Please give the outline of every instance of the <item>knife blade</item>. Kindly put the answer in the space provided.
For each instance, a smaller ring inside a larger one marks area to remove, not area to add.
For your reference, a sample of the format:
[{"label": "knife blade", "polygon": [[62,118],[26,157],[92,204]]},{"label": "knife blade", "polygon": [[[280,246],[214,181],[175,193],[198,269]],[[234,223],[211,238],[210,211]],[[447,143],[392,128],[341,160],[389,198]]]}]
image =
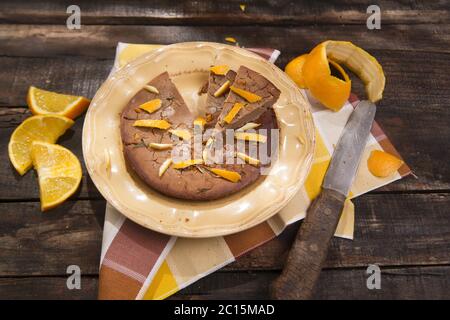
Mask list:
[{"label": "knife blade", "polygon": [[334,151],[333,155],[322,185],[323,188],[334,190],[346,196],[351,186],[357,170],[363,150],[364,150],[376,112],[376,105],[370,102],[366,100],[360,102],[350,116],[339,139]]},{"label": "knife blade", "polygon": [[339,139],[323,182],[321,192],[308,209],[306,217],[302,224],[291,248],[282,273],[273,283],[271,289],[272,297],[276,299],[310,299],[312,295],[321,270],[327,254],[329,243],[336,229],[344,204],[358,168],[360,160],[368,139],[376,111],[376,106],[368,101],[361,101],[350,116]]}]

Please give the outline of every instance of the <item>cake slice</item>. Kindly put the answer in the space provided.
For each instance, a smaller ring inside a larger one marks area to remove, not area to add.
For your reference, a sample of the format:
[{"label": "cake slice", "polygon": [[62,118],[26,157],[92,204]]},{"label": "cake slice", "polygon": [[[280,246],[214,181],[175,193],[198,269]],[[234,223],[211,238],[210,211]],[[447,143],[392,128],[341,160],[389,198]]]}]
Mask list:
[{"label": "cake slice", "polygon": [[224,101],[221,112],[218,118],[215,128],[216,132],[221,132],[225,129],[234,129],[239,128],[247,123],[257,119],[272,106],[278,99],[280,95],[280,90],[273,85],[270,81],[260,74],[242,65],[238,70],[234,81],[230,87],[230,91]]},{"label": "cake slice", "polygon": [[166,139],[165,135],[169,137],[168,130],[162,130],[141,126],[134,126],[137,120],[161,120],[170,123],[170,130],[176,129],[191,130],[193,125],[194,118],[178,90],[171,80],[168,73],[164,72],[152,80],[133,97],[123,111],[121,115],[122,120],[121,125],[122,139],[125,144],[139,144],[144,139],[159,142]]},{"label": "cake slice", "polygon": [[206,116],[208,120],[206,127],[214,127],[222,110],[223,105],[229,91],[229,88],[234,81],[237,73],[230,69],[225,75],[217,74],[212,71],[210,71],[207,87],[202,90],[206,90],[207,95],[206,104],[207,105],[206,112]]}]

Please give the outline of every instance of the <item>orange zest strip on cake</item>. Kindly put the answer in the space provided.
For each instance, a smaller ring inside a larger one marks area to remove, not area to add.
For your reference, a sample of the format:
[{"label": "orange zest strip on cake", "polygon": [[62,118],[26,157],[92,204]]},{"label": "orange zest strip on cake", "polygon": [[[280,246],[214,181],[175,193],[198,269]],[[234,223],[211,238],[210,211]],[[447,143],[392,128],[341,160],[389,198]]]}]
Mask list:
[{"label": "orange zest strip on cake", "polygon": [[149,113],[153,113],[154,112],[161,108],[162,102],[160,99],[153,99],[139,106],[139,108]]},{"label": "orange zest strip on cake", "polygon": [[234,183],[238,182],[241,180],[241,176],[240,174],[236,172],[223,169],[213,168],[208,168],[211,172],[225,179]]},{"label": "orange zest strip on cake", "polygon": [[229,124],[230,124],[235,117],[238,113],[244,106],[242,103],[235,103],[232,108],[229,112],[224,118],[224,121]]},{"label": "orange zest strip on cake", "polygon": [[133,125],[135,127],[143,127],[156,128],[165,130],[171,127],[171,124],[165,120],[155,120],[145,119],[143,120],[136,120]]},{"label": "orange zest strip on cake", "polygon": [[192,160],[188,160],[179,162],[173,164],[173,168],[176,169],[182,169],[186,168],[190,166],[196,165],[203,164],[203,160],[201,159],[190,159]]},{"label": "orange zest strip on cake", "polygon": [[217,75],[224,75],[229,71],[230,67],[227,65],[218,65],[210,67],[210,71]]},{"label": "orange zest strip on cake", "polygon": [[231,86],[230,89],[231,90],[249,102],[252,103],[260,101],[262,98],[259,96],[246,90],[238,88],[234,86]]}]

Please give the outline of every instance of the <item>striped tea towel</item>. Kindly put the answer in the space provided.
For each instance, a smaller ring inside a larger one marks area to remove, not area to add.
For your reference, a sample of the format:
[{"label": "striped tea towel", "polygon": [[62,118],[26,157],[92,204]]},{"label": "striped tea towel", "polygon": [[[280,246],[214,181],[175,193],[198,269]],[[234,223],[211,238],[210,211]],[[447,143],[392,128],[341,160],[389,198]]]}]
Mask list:
[{"label": "striped tea towel", "polygon": [[[268,220],[250,229],[232,235],[201,239],[180,238],[172,237],[146,229],[129,220],[107,203],[100,266],[99,299],[164,299],[194,282],[232,262],[245,253],[277,237],[288,225],[304,218],[308,206],[318,193],[336,143],[353,109],[358,103],[356,96],[352,95],[349,100],[338,113],[322,108],[319,103],[309,96],[316,128],[316,146],[312,168],[303,187],[285,208]],[[378,125],[374,123],[354,182],[350,192],[350,199],[408,175],[410,171],[405,163],[396,174],[387,178],[376,178],[367,171],[367,158],[372,150],[379,149],[400,156]],[[113,71],[140,55],[160,47],[159,45],[141,45],[118,43]],[[347,200],[335,235],[344,238],[353,239],[354,217],[354,208],[351,201]],[[249,49],[274,63],[280,53],[278,50],[261,48]],[[288,241],[280,236],[280,241]]]}]

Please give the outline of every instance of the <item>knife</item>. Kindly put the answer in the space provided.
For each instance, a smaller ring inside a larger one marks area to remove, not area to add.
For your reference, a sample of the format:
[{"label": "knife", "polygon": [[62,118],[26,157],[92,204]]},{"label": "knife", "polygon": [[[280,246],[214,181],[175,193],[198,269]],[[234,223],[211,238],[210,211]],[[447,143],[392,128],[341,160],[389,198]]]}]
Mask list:
[{"label": "knife", "polygon": [[330,240],[334,234],[350,188],[355,175],[372,126],[377,106],[368,101],[361,101],[350,116],[339,139],[323,182],[321,192],[311,205],[290,250],[285,266],[281,274],[273,283],[271,289],[272,299],[307,299],[311,298],[323,264],[326,258]]}]

